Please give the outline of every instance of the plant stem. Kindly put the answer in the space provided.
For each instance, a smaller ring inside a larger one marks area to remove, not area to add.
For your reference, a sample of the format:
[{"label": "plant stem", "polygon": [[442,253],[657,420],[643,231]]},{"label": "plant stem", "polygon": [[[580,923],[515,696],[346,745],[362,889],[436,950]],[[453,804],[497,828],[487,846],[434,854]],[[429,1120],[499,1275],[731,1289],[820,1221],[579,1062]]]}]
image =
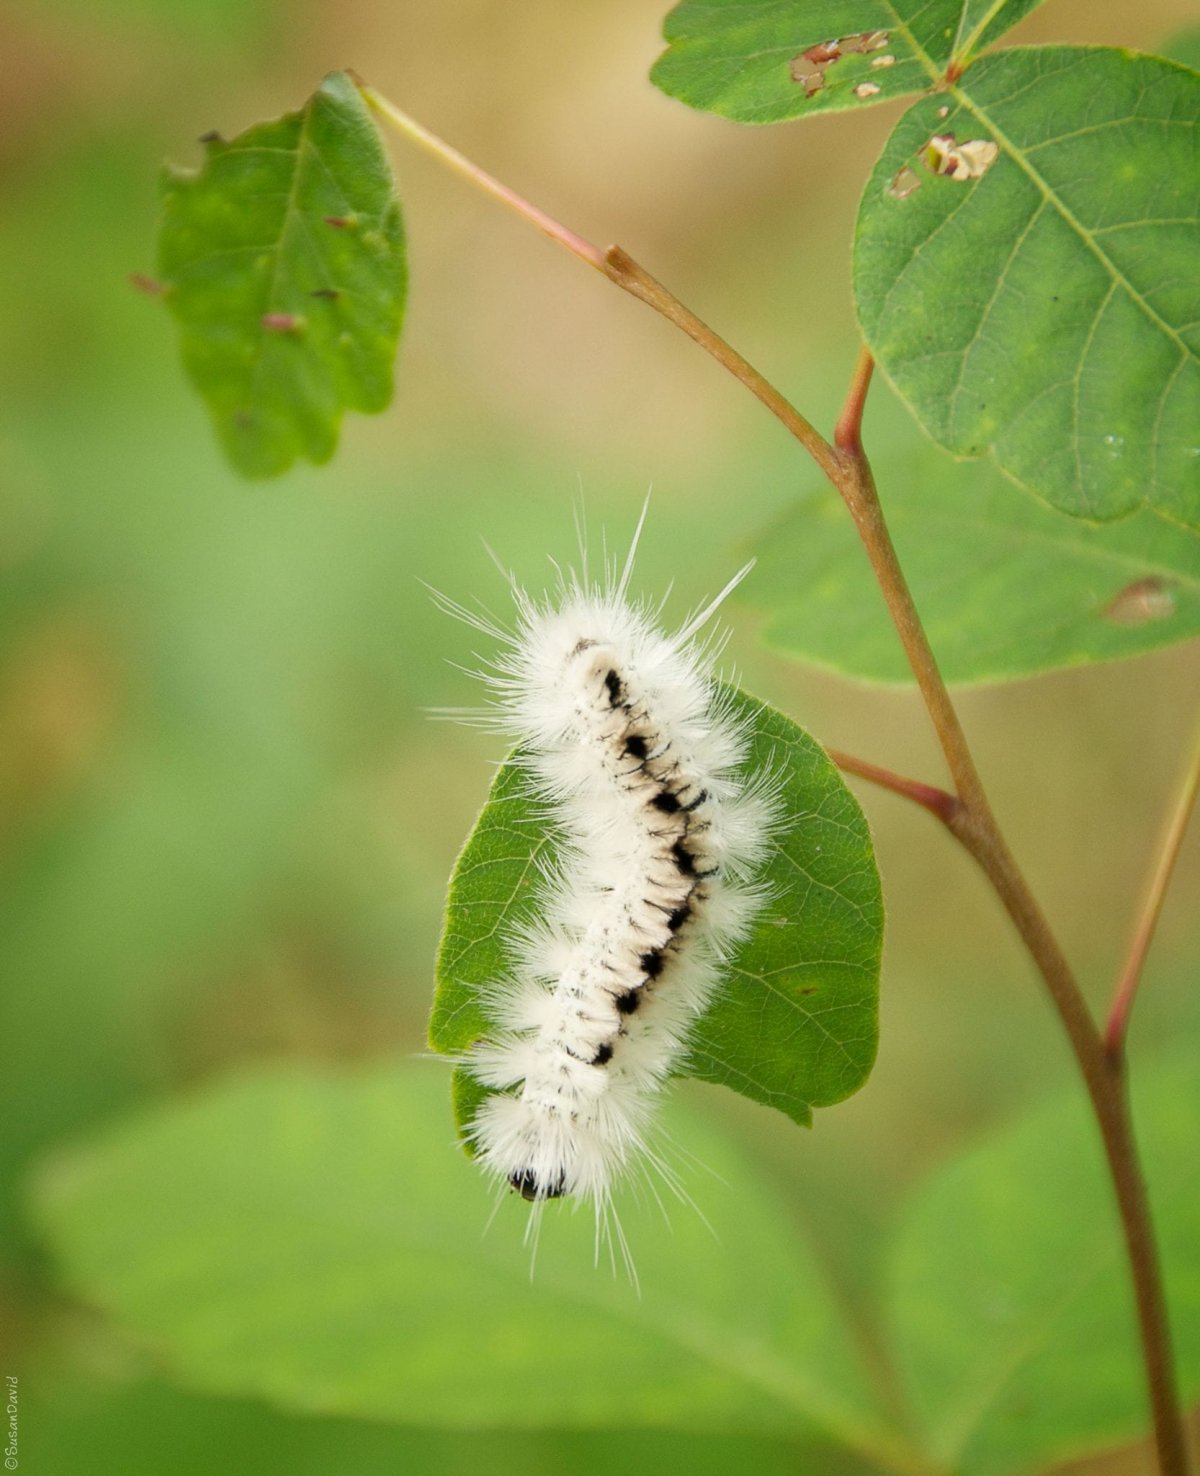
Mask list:
[{"label": "plant stem", "polygon": [[861,430],[863,414],[874,368],[874,358],[864,344],[861,350],[848,395],[834,432],[834,442],[838,449],[847,455],[856,455],[862,452]]},{"label": "plant stem", "polygon": [[399,132],[422,147],[455,172],[536,227],[552,240],[598,271],[605,272],[603,252],[535,206],[416,121],[371,87],[356,79],[361,95],[369,107]]},{"label": "plant stem", "polygon": [[[986,874],[1040,972],[1075,1055],[1097,1119],[1116,1196],[1131,1273],[1161,1476],[1188,1476],[1189,1460],[1179,1403],[1162,1276],[1130,1114],[1124,1061],[1111,1058],[1068,962],[1008,846],[991,809],[962,728],[925,633],[894,550],[865,453],[860,449],[844,454],[847,475],[834,483],[853,517],[934,726],[962,805],[945,822]],[[849,399],[861,401],[861,373],[856,373]],[[851,413],[861,419],[861,403]]]},{"label": "plant stem", "polygon": [[[937,814],[983,869],[1038,967],[1072,1047],[1097,1118],[1116,1195],[1133,1283],[1161,1476],[1188,1476],[1188,1460],[1176,1389],[1162,1280],[1130,1116],[1123,1059],[1111,1058],[1066,959],[1006,843],[993,814],[956,711],[939,670],[892,543],[861,438],[862,414],[873,368],[869,353],[861,353],[832,446],[794,406],[735,350],[616,245],[603,252],[528,203],[408,117],[369,87],[362,87],[364,98],[380,116],[585,262],[678,327],[754,394],[810,455],[842,497],[855,524],[924,701],[954,783],[955,795],[930,804],[933,789],[920,801]],[[860,774],[915,799],[923,787],[856,760]]]},{"label": "plant stem", "polygon": [[611,246],[604,254],[604,272],[613,283],[648,305],[681,330],[754,394],[806,450],[829,479],[835,481],[838,469],[838,453],[803,415],[741,355],[618,246]]},{"label": "plant stem", "polygon": [[866,780],[923,806],[948,826],[961,805],[957,797],[939,788],[908,778],[839,750],[826,748],[827,755],[840,770]]},{"label": "plant stem", "polygon": [[944,822],[979,864],[1016,927],[1044,981],[1074,1053],[1096,1115],[1115,1192],[1131,1272],[1161,1476],[1188,1476],[1188,1456],[1177,1391],[1162,1276],[1129,1111],[1125,1065],[1110,1058],[1069,964],[1001,832],[980,779],[963,730],[925,634],[893,546],[864,452],[845,455],[845,473],[835,483],[855,522],[942,747],[961,805]]},{"label": "plant stem", "polygon": [[1146,959],[1200,787],[1200,725],[1198,725],[1184,776],[1166,823],[1158,848],[1158,858],[1132,938],[1127,958],[1115,991],[1106,1029],[1106,1048],[1110,1057],[1116,1059],[1123,1055],[1130,1016]]}]

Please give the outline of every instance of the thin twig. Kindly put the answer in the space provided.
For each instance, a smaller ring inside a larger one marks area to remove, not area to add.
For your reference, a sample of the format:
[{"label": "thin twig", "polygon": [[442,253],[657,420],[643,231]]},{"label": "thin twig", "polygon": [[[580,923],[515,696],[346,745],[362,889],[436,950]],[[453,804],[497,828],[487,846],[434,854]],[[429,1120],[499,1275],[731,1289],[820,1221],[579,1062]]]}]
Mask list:
[{"label": "thin twig", "polygon": [[1123,1055],[1130,1017],[1148,951],[1152,941],[1200,787],[1200,726],[1198,726],[1182,782],[1173,803],[1157,848],[1157,860],[1133,935],[1126,961],[1115,990],[1105,1034],[1106,1049],[1113,1059]]},{"label": "thin twig", "polygon": [[408,115],[370,86],[359,82],[360,93],[369,107],[393,127],[478,188],[517,214],[592,268],[603,273],[605,269],[603,252],[512,190]]},{"label": "thin twig", "polygon": [[611,246],[604,254],[604,271],[612,282],[650,306],[686,334],[754,394],[804,448],[830,480],[836,482],[838,464],[835,450],[807,419],[741,355],[618,246]]},{"label": "thin twig", "polygon": [[834,443],[841,451],[849,455],[856,455],[862,451],[861,431],[863,414],[874,368],[874,358],[864,345],[860,351],[848,395],[835,429]]},{"label": "thin twig", "polygon": [[923,806],[948,826],[961,807],[961,802],[951,793],[898,774],[839,750],[827,748],[826,753],[840,770],[866,780]]}]

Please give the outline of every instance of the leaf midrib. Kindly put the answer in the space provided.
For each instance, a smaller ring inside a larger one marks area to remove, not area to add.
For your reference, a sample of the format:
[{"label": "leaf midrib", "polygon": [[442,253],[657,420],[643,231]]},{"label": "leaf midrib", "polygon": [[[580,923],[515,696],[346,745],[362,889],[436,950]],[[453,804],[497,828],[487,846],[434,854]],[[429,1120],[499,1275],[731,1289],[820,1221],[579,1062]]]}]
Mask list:
[{"label": "leaf midrib", "polygon": [[[1044,201],[1057,211],[1061,218],[1100,263],[1114,284],[1122,288],[1143,313],[1176,347],[1185,358],[1200,363],[1200,359],[1190,348],[1175,329],[1158,314],[1134,286],[1057,192],[1029,160],[1025,153],[998,124],[985,106],[973,100],[965,87],[951,86],[948,90],[955,101],[987,128],[1038,191]],[[1015,48],[1005,53],[1010,56],[1019,54]],[[1055,138],[1044,140],[1047,145],[1059,141]]]}]

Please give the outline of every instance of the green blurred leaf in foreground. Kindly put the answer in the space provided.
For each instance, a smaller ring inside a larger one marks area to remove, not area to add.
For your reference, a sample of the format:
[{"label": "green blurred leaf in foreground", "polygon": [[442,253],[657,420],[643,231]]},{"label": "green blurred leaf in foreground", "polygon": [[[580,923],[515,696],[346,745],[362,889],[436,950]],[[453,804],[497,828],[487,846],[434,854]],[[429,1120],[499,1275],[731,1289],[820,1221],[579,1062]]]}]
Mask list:
[{"label": "green blurred leaf in foreground", "polygon": [[[841,1101],[863,1085],[874,1061],[877,1042],[877,1002],[883,926],[880,886],[868,827],[857,802],[820,746],[789,719],[742,693],[732,693],[736,714],[746,720],[751,743],[745,773],[769,772],[776,781],[781,810],[773,849],[759,879],[769,894],[749,937],[736,949],[715,999],[695,1027],[681,1073],[732,1088],[807,1125],[813,1108]],[[554,852],[554,837],[537,806],[528,799],[526,773],[511,761],[503,767],[452,876],[430,1037],[436,1051],[459,1054],[489,1030],[480,991],[506,974],[510,963],[504,946],[538,910],[538,870]],[[459,1079],[455,1113],[469,1121],[480,1095]]]},{"label": "green blurred leaf in foreground", "polygon": [[[876,470],[880,493],[899,554],[943,674],[953,682],[997,682],[1062,668],[1141,654],[1200,635],[1200,538],[1148,511],[1100,527],[1064,519],[1015,487],[988,463],[959,464],[930,446]],[[910,682],[911,672],[851,522],[835,492],[813,489],[758,540],[758,563],[747,599],[768,617],[763,639],[775,650],[856,678],[885,682]]]},{"label": "green blurred leaf in foreground", "polygon": [[798,1461],[824,1476],[875,1476],[876,1470],[832,1447],[735,1435],[645,1429],[600,1431],[520,1430],[441,1430],[286,1412],[252,1399],[224,1398],[181,1391],[162,1381],[115,1382],[111,1376],[52,1380],[43,1375],[22,1392],[21,1460],[33,1471],[88,1476],[198,1476],[432,1476],[662,1476],[727,1476],[739,1467],[760,1476],[795,1476]]},{"label": "green blurred leaf in foreground", "polygon": [[821,111],[871,105],[937,86],[953,56],[960,63],[997,38],[1035,7],[1041,0],[685,0],[667,15],[663,33],[669,44],[650,74],[658,88],[692,106],[747,123],[777,122]]},{"label": "green blurred leaf in foreground", "polygon": [[262,1397],[284,1409],[440,1428],[666,1429],[834,1437],[860,1451],[888,1444],[845,1320],[792,1216],[736,1149],[696,1120],[672,1119],[672,1129],[709,1170],[694,1187],[712,1231],[689,1206],[673,1206],[669,1231],[656,1204],[628,1205],[623,1212],[642,1281],[642,1293],[594,1262],[592,1217],[548,1213],[531,1281],[527,1205],[506,1197],[487,1232],[489,1193],[474,1167],[452,1148],[445,1122],[445,1080],[435,1067],[409,1065],[338,1075],[295,1069],[263,1073],[212,1088],[192,1100],[132,1119],[89,1146],[51,1160],[36,1186],[35,1213],[70,1287],[163,1354],[175,1379],[197,1391]]},{"label": "green blurred leaf in foreground", "polygon": [[1200,121],[1200,76],[1170,61],[1113,49],[1056,46],[1005,50],[980,59],[956,86],[916,103],[898,123],[866,187],[859,212],[854,253],[854,291],[864,334],[879,363],[930,435],[953,453],[976,458],[989,451],[1012,477],[1071,515],[1107,521],[1146,504],[1200,529],[1200,175],[1194,145]]},{"label": "green blurred leaf in foreground", "polygon": [[[260,1073],[130,1120],[89,1145],[51,1157],[36,1182],[32,1209],[66,1285],[158,1352],[171,1376],[193,1391],[263,1398],[285,1410],[444,1429],[675,1429],[835,1441],[893,1471],[940,1469],[962,1476],[1005,1476],[1132,1437],[1147,1426],[1142,1377],[1121,1238],[1094,1129],[1079,1091],[1041,1107],[937,1174],[916,1194],[895,1236],[887,1281],[891,1343],[907,1384],[926,1460],[908,1454],[877,1412],[848,1322],[798,1224],[743,1153],[673,1107],[671,1129],[706,1165],[701,1202],[717,1237],[687,1207],[674,1210],[669,1234],[655,1206],[631,1206],[627,1220],[641,1272],[642,1295],[593,1264],[591,1224],[566,1210],[546,1217],[534,1280],[528,1279],[527,1206],[508,1198],[483,1236],[488,1197],[477,1174],[445,1141],[444,1084],[427,1068],[407,1066],[336,1075],[295,1069]],[[1193,1059],[1139,1069],[1135,1106],[1163,1253],[1185,1397],[1200,1395],[1200,1156],[1200,1068]]]},{"label": "green blurred leaf in foreground", "polygon": [[158,266],[166,302],[179,323],[182,356],[190,378],[208,405],[221,441],[234,466],[250,477],[283,473],[298,457],[320,464],[333,454],[344,409],[376,413],[389,403],[407,279],[404,231],[393,183],[375,128],[356,86],[345,73],[331,73],[300,111],[252,127],[231,141],[209,136],[205,163],[195,172],[171,168],[165,172]]},{"label": "green blurred leaf in foreground", "polygon": [[[890,1268],[891,1328],[913,1402],[939,1468],[970,1476],[997,1476],[1042,1469],[1070,1456],[1123,1443],[1147,1431],[1149,1419],[1128,1271],[1099,1139],[1080,1089],[1035,1111],[973,1152],[949,1164],[921,1189],[903,1217]],[[1166,1282],[1182,1396],[1188,1405],[1200,1395],[1200,1059],[1192,1054],[1162,1063],[1133,1064],[1134,1114],[1143,1153]]]}]

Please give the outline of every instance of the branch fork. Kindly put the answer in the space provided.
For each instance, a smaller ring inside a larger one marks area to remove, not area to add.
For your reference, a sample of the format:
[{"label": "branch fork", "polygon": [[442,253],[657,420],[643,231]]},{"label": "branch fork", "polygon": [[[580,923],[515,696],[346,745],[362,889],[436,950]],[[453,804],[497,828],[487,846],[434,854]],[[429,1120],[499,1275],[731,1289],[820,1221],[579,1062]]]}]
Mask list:
[{"label": "branch fork", "polygon": [[1200,738],[1171,821],[1105,1032],[1098,1029],[1071,968],[996,822],[959,718],[942,677],[893,546],[862,440],[862,420],[874,365],[869,351],[862,349],[831,443],[752,365],[618,246],[599,248],[539,210],[360,81],[364,100],[381,118],[596,271],[673,323],[754,394],[806,451],[841,496],[855,524],[930,717],[953,782],[953,792],[929,786],[845,754],[830,754],[843,769],[913,800],[939,818],[983,870],[1037,966],[1072,1047],[1100,1129],[1119,1210],[1134,1290],[1161,1476],[1188,1476],[1189,1462],[1176,1385],[1163,1285],[1129,1111],[1124,1045],[1126,1027],[1147,950],[1200,782]]}]

